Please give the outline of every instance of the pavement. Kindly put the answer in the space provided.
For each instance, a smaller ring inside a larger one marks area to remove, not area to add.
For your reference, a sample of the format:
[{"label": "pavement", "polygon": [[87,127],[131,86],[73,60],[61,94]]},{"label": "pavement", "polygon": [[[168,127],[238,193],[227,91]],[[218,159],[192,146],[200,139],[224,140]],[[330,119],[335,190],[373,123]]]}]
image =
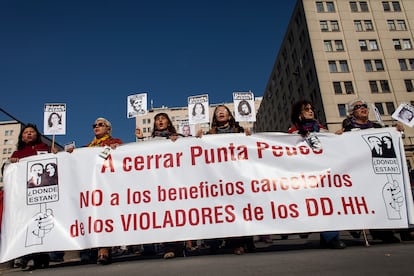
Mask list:
[{"label": "pavement", "polygon": [[[318,254],[322,254],[320,258],[334,258],[335,255],[342,254],[341,258],[346,258],[346,255],[351,255],[347,258],[356,258],[360,254],[374,262],[376,257],[380,261],[384,256],[399,255],[405,256],[406,252],[414,252],[414,237],[407,241],[403,241],[397,244],[390,244],[384,245],[380,240],[373,240],[371,236],[367,233],[365,241],[363,234],[360,238],[353,238],[348,231],[341,232],[341,238],[347,245],[347,249],[341,250],[327,249],[321,250],[319,242],[319,233],[311,233],[307,238],[303,238],[296,234],[292,234],[285,238],[280,235],[271,235],[272,243],[262,242],[259,237],[255,237],[256,252],[245,256],[260,256],[258,253],[268,253],[272,256],[275,255],[277,259],[285,258],[281,256],[289,256],[293,251],[295,257],[299,262],[295,261],[290,269],[299,269],[294,266],[304,264],[311,258],[315,258]],[[122,255],[117,255],[113,256],[113,263],[121,263],[130,262],[130,265],[136,265],[143,266],[148,265],[147,260],[162,260],[162,255],[148,255],[137,253],[141,247],[139,246],[133,246],[130,251]],[[71,267],[76,266],[80,269],[88,269],[88,266],[83,264],[79,256],[79,251],[66,251],[63,262],[50,262],[48,269],[36,270],[36,273],[52,273],[54,268]],[[0,263],[0,275],[12,273],[18,275],[13,272],[22,272],[21,268],[12,268],[12,262]],[[223,249],[213,256],[217,259],[213,261],[219,266],[219,262],[236,255],[233,255],[231,250]],[[197,249],[186,253],[187,257],[194,256],[211,256],[206,249]],[[244,275],[261,275],[253,272],[264,268],[262,266],[258,268],[251,268],[253,274],[248,273],[249,267]],[[246,259],[237,259],[237,257],[231,261],[241,262],[245,262]],[[269,269],[276,272],[280,271],[281,268],[271,267]],[[201,259],[205,261],[204,266],[214,259]],[[414,264],[412,261],[408,264],[413,267],[409,271],[414,271]],[[96,269],[103,267],[103,266],[90,265]],[[405,259],[401,256],[398,260],[404,263]],[[403,267],[396,262],[397,270]],[[256,265],[260,262],[256,260],[250,267]],[[270,255],[261,255],[260,261],[265,260],[264,256]],[[392,273],[395,275],[404,275],[404,273]],[[184,258],[190,263],[192,258]],[[293,260],[290,256],[286,263]],[[174,260],[183,260],[183,258],[174,258]],[[172,270],[171,275],[177,275]],[[408,257],[412,260],[412,253]],[[227,265],[222,264],[225,270]],[[268,274],[265,270],[262,275]],[[370,250],[364,251],[368,246]],[[288,255],[282,254],[289,251]],[[198,265],[201,265],[199,258]],[[186,264],[190,268],[190,264]]]}]

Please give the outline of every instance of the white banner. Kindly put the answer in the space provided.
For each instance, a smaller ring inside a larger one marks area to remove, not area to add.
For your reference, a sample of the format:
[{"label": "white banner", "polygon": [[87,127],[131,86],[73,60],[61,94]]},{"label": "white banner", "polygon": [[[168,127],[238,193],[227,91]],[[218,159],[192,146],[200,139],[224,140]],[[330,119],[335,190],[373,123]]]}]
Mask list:
[{"label": "white banner", "polygon": [[[295,233],[316,231],[408,227],[408,219],[413,220],[413,202],[400,134],[390,127],[335,135],[329,133],[319,134],[323,149],[313,152],[300,136],[280,133],[261,133],[250,136],[239,134],[206,135],[201,138],[181,138],[176,141],[162,140],[125,144],[111,151],[107,159],[100,157],[102,148],[78,148],[71,154],[64,152],[34,156],[8,166],[5,172],[5,204],[1,236],[0,262],[30,253],[63,250],[76,250],[95,247],[249,235]],[[45,174],[34,184],[31,180],[34,169],[40,165],[44,168],[57,164],[58,179]]]}]

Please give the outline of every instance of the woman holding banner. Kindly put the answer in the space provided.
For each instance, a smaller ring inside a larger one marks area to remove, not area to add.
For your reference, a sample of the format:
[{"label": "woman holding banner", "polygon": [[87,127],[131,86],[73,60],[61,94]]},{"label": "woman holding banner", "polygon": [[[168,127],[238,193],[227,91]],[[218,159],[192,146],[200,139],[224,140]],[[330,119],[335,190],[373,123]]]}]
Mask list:
[{"label": "woman holding banner", "polygon": [[[214,134],[237,133],[243,133],[243,132],[247,135],[251,135],[250,130],[246,129],[239,125],[236,121],[231,111],[227,106],[223,105],[218,105],[215,109],[213,114],[213,118],[212,122],[211,127],[207,134]],[[242,237],[234,237],[225,239],[225,246],[232,249],[234,254],[241,255],[245,253],[245,248],[251,252],[255,252],[255,247],[253,239],[253,236],[244,236]],[[214,254],[218,250],[222,240],[215,239],[211,239],[205,241],[208,246],[210,246],[210,251]],[[197,134],[199,138],[203,136],[202,130],[199,130]]]},{"label": "woman holding banner", "polygon": [[[315,133],[322,132],[327,132],[326,128],[315,118],[315,109],[313,105],[310,101],[306,100],[301,100],[292,105],[291,118],[292,126],[289,128],[288,133],[295,134],[299,134],[302,136],[312,149],[317,150],[321,149],[322,146],[318,137]],[[340,235],[339,231],[327,231],[320,233],[320,244],[322,248],[341,249],[346,248],[346,244],[340,240]]]},{"label": "woman holding banner", "polygon": [[[31,156],[50,152],[50,147],[41,141],[41,134],[37,128],[34,124],[29,123],[21,129],[18,139],[17,150],[13,152],[10,158],[10,162],[13,163],[19,162],[20,159]],[[14,260],[14,265],[23,269],[27,269],[31,270],[36,268],[49,267],[49,253],[34,253]],[[53,152],[55,153],[58,151],[53,148]]]}]

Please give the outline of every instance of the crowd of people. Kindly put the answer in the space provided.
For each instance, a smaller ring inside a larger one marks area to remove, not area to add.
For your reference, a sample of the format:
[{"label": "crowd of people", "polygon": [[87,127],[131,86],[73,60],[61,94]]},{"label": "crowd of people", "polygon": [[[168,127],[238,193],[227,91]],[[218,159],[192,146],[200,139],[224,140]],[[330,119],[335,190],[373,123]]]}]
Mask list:
[{"label": "crowd of people", "polygon": [[[183,255],[187,251],[199,246],[207,247],[212,255],[217,252],[223,245],[237,255],[241,255],[247,252],[255,252],[255,247],[253,236],[245,236],[205,240],[201,242],[193,241],[179,241],[148,245],[143,245],[140,254],[162,252],[163,258],[168,259]],[[307,100],[301,100],[293,104],[291,112],[291,126],[286,132],[301,135],[312,149],[319,150],[323,147],[318,136],[318,132],[328,132],[327,128],[315,117],[315,108],[312,102]],[[10,158],[10,162],[14,163],[23,158],[46,152],[58,153],[55,147],[50,147],[41,141],[41,135],[34,124],[28,124],[21,129],[17,149]],[[210,129],[206,133],[199,129],[195,136],[201,139],[205,135],[232,133],[244,133],[251,136],[250,130],[242,127],[235,119],[230,109],[225,105],[218,105],[214,111]],[[343,120],[342,128],[336,131],[337,135],[357,129],[381,128],[380,124],[370,121],[368,105],[364,100],[358,98],[349,104],[349,116]],[[85,147],[102,147],[114,150],[124,142],[120,139],[112,137],[112,124],[106,119],[101,117],[96,119],[92,126],[94,135],[92,141]],[[154,123],[150,140],[168,139],[173,142],[190,135],[178,133],[167,113],[157,113],[154,118]],[[115,247],[104,247],[80,250],[80,257],[83,262],[94,262],[104,265],[112,263],[112,253],[129,250],[125,244]],[[31,254],[14,260],[14,265],[27,269],[31,269],[48,266],[48,261],[56,259],[63,260],[63,252],[52,252]],[[56,164],[51,163],[45,165],[33,164],[31,168],[32,174],[28,182],[28,187],[35,186],[42,182],[57,183],[58,175]],[[325,231],[320,233],[320,248],[341,249],[346,248],[346,244],[340,239],[339,231]],[[401,242],[395,235],[395,230],[371,230],[370,233],[374,239],[378,239],[388,243]],[[138,142],[144,140],[144,134],[138,126],[134,132]],[[270,235],[260,236],[260,241],[272,242]],[[351,231],[352,237],[361,238],[361,231]],[[403,131],[405,127],[400,123],[396,123],[397,131]],[[198,106],[200,115],[205,111]],[[75,148],[69,148],[67,152],[73,152]],[[194,116],[197,108],[194,106]],[[288,235],[282,235],[283,240]]]}]

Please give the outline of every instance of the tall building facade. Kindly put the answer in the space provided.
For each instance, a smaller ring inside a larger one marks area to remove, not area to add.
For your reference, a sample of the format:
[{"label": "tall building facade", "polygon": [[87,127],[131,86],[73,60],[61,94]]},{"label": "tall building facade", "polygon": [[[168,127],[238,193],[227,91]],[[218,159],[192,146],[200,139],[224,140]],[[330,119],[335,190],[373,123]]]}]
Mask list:
[{"label": "tall building facade", "polygon": [[[171,120],[175,128],[179,131],[181,124],[188,122],[189,117],[188,114],[188,107],[175,107],[171,108],[163,106],[158,108],[151,108],[145,115],[136,117],[136,127],[142,130],[145,138],[150,137],[153,129],[154,121],[154,116],[159,113],[167,113]],[[210,127],[210,123],[200,124],[201,125],[194,126],[193,130],[197,131],[200,127],[204,132],[208,131]],[[246,128],[253,130],[254,122],[240,122],[240,125]],[[209,110],[210,122],[212,121],[214,109],[218,104],[210,104]],[[262,97],[255,97],[255,110],[257,111],[261,103]],[[226,105],[232,112],[234,117],[234,105],[231,101],[231,103],[219,103]],[[195,136],[194,132],[192,135]]]},{"label": "tall building facade", "polygon": [[[264,93],[262,103],[258,111],[254,131],[281,131],[286,132],[290,125],[290,116],[291,106],[295,101],[306,98],[315,104],[317,118],[327,126],[331,133],[341,128],[341,124],[347,113],[347,104],[357,98],[361,98],[377,108],[386,126],[393,126],[396,122],[391,116],[401,103],[414,103],[414,51],[413,47],[414,17],[414,1],[410,0],[389,1],[377,0],[356,1],[340,0],[328,1],[298,0],[294,10]],[[409,165],[414,166],[413,153],[414,129],[406,126],[404,144]],[[375,121],[374,112],[370,111],[371,119]]]}]

